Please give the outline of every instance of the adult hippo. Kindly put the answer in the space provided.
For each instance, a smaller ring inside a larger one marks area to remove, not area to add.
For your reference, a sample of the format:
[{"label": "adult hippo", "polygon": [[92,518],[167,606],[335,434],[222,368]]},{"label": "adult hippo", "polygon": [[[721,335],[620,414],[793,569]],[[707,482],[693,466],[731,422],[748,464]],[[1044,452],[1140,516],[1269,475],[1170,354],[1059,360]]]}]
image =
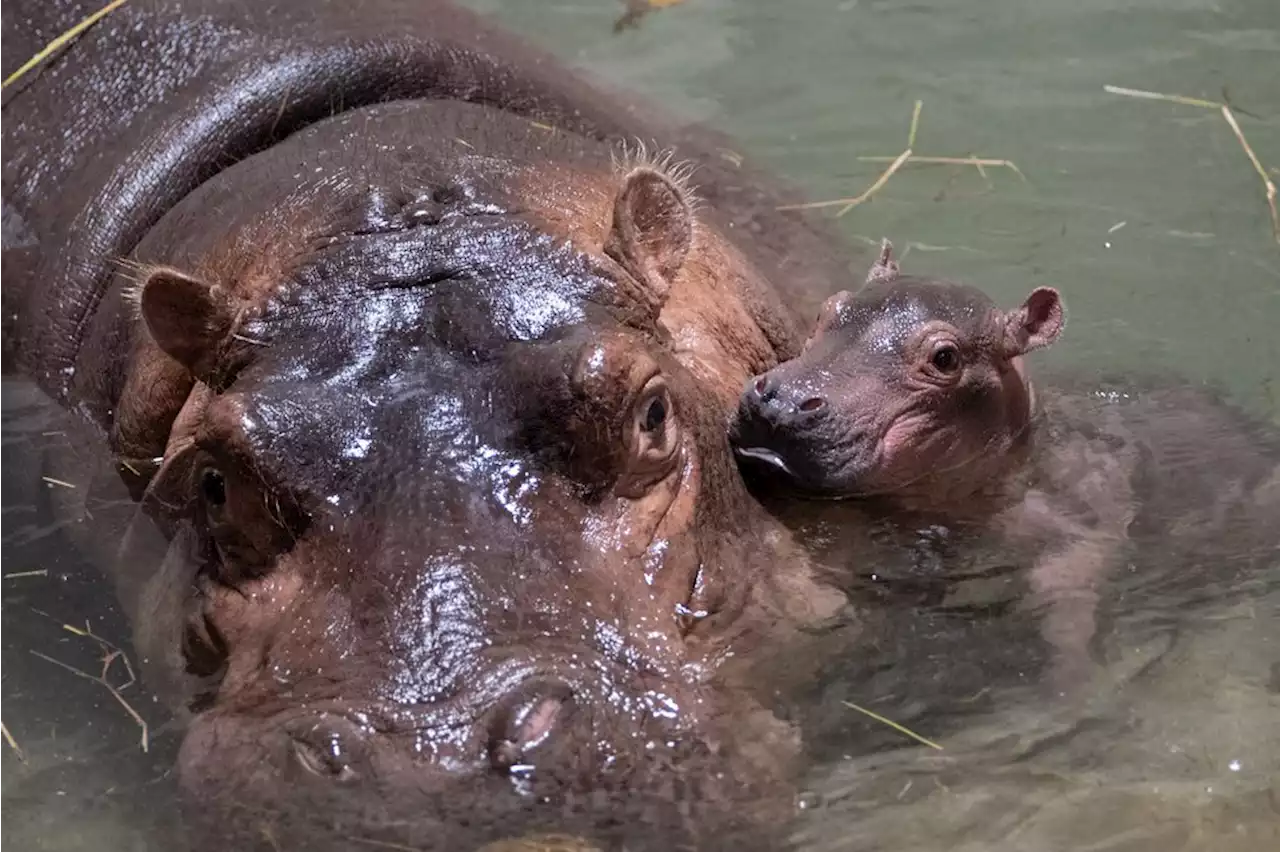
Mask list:
[{"label": "adult hippo", "polygon": [[[146,680],[188,724],[179,759],[181,781],[210,815],[239,811],[208,838],[279,845],[293,833],[313,848],[321,836],[452,849],[544,824],[666,849],[678,838],[739,843],[725,828],[743,808],[765,822],[776,816],[793,734],[736,689],[734,663],[764,637],[777,644],[798,621],[829,611],[780,531],[743,491],[724,432],[742,382],[799,351],[797,328],[769,281],[815,291],[848,267],[823,234],[776,208],[783,198],[714,154],[715,138],[645,119],[458,9],[425,0],[289,3],[140,0],[118,8],[70,47],[5,90],[4,301],[6,356],[76,414],[108,456],[105,476],[83,465],[49,471],[80,486],[69,497],[106,496],[84,517],[132,622]],[[5,74],[97,4],[31,1],[4,15]],[[633,137],[659,140],[699,167],[698,205],[680,166],[618,143]]]}]

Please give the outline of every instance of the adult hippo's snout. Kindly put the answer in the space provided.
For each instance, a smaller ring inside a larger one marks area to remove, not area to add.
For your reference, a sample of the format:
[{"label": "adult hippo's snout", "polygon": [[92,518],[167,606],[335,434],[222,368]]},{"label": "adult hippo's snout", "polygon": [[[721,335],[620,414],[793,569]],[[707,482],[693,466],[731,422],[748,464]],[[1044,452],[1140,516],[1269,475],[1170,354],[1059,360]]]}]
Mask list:
[{"label": "adult hippo's snout", "polygon": [[[222,706],[196,717],[184,741],[180,761],[181,781],[201,801],[267,801],[298,784],[343,787],[385,787],[403,797],[410,792],[456,795],[460,788],[482,787],[501,794],[536,795],[544,800],[578,789],[614,771],[621,778],[635,768],[618,759],[619,733],[648,736],[648,741],[668,749],[671,731],[656,722],[646,732],[633,716],[674,717],[679,705],[669,696],[630,691],[625,672],[615,671],[611,696],[600,695],[591,679],[573,679],[571,672],[528,674],[540,669],[549,672],[565,668],[558,659],[526,658],[519,663],[498,664],[450,697],[437,702],[409,704],[393,700],[370,700],[354,691],[345,696],[324,688],[292,690],[272,700]],[[582,661],[593,660],[594,654],[585,649],[573,656]],[[606,663],[584,667],[598,676]]]}]

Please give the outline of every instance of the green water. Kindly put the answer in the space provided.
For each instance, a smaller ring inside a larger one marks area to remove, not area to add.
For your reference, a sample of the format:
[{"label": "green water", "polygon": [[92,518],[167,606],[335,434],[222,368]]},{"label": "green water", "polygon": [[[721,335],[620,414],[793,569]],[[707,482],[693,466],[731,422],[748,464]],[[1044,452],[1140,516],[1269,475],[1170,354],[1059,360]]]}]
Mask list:
[{"label": "green water", "polygon": [[1260,118],[1239,115],[1240,126],[1264,165],[1280,170],[1280,4],[1274,0],[916,0],[694,0],[644,16],[638,28],[611,36],[621,3],[474,0],[468,4],[532,38],[595,78],[640,93],[678,113],[732,133],[743,154],[798,182],[816,200],[859,195],[888,164],[859,162],[859,156],[895,156],[904,149],[914,100],[924,101],[915,152],[925,156],[976,156],[1013,161],[1028,180],[996,167],[985,179],[972,168],[917,166],[900,170],[874,198],[839,220],[852,240],[893,239],[914,273],[944,274],[978,284],[1004,300],[1016,301],[1038,283],[1062,289],[1070,312],[1069,331],[1049,360],[1090,370],[1161,369],[1224,384],[1255,408],[1279,420],[1280,247],[1273,239],[1261,180],[1218,111],[1111,95],[1102,88],[1111,85],[1220,100],[1225,86],[1232,103]]}]

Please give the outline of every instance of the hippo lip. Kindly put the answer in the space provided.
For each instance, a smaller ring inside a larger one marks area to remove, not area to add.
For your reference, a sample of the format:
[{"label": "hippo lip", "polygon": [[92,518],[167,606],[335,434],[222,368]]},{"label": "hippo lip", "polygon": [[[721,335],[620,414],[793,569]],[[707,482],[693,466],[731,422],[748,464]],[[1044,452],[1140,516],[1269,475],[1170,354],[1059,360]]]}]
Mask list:
[{"label": "hippo lip", "polygon": [[779,453],[766,447],[752,446],[735,447],[734,451],[737,457],[768,465],[785,476],[786,482],[795,495],[810,500],[842,501],[862,495],[848,489],[834,488],[826,488],[810,484],[800,485],[803,480]]},{"label": "hippo lip", "polygon": [[737,456],[765,463],[794,478],[795,474],[783,457],[773,450],[763,447],[735,447],[734,450]]}]

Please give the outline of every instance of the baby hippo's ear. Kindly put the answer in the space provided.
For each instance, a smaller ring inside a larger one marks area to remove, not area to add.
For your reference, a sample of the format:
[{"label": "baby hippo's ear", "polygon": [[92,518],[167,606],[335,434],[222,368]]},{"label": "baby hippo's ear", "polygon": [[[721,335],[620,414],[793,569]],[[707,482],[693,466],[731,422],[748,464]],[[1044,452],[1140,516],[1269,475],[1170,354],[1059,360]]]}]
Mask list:
[{"label": "baby hippo's ear", "polygon": [[847,290],[841,290],[830,297],[823,303],[813,329],[803,346],[803,351],[807,351],[829,330],[843,319],[850,306],[856,298],[854,294]]},{"label": "baby hippo's ear", "polygon": [[185,367],[196,378],[205,382],[216,368],[220,350],[233,331],[239,312],[238,299],[217,284],[209,284],[171,267],[160,266],[151,269],[140,287],[139,300],[141,314],[152,337],[160,349]]},{"label": "baby hippo's ear", "polygon": [[647,166],[634,167],[625,177],[614,202],[612,221],[604,251],[638,280],[653,290],[660,299],[665,297],[670,285],[683,265],[692,244],[694,215],[686,190],[670,177],[657,169]]},{"label": "baby hippo's ear", "polygon": [[892,256],[892,243],[887,239],[882,239],[880,251],[876,261],[868,272],[865,283],[869,285],[876,283],[890,283],[899,276],[900,270],[899,264]]},{"label": "baby hippo's ear", "polygon": [[1004,345],[1006,357],[1012,358],[1051,345],[1061,333],[1065,323],[1064,306],[1058,292],[1054,288],[1038,287],[1030,294],[1021,306],[1005,315],[1005,334]]}]

